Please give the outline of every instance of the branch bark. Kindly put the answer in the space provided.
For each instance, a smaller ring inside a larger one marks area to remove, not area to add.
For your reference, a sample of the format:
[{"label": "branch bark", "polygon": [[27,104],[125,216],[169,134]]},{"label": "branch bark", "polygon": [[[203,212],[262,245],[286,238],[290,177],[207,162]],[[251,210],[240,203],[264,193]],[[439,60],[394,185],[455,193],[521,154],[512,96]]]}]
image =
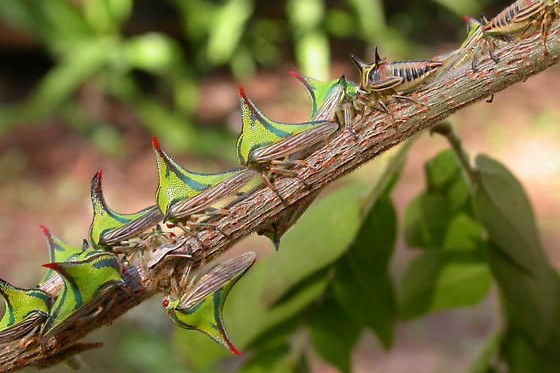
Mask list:
[{"label": "branch bark", "polygon": [[[235,243],[253,232],[257,232],[273,223],[289,218],[290,213],[323,187],[346,174],[418,132],[430,127],[462,108],[499,92],[538,73],[560,61],[560,22],[556,19],[549,32],[548,41],[549,54],[545,57],[538,31],[514,42],[500,43],[496,53],[500,60],[496,65],[487,55],[482,56],[476,73],[472,71],[469,64],[425,85],[413,94],[414,98],[429,105],[424,107],[406,102],[389,105],[398,129],[393,129],[391,121],[385,113],[372,112],[359,119],[356,125],[357,139],[348,130],[342,130],[325,145],[306,158],[307,166],[297,170],[300,179],[305,181],[309,189],[296,178],[279,178],[275,184],[280,194],[285,197],[286,203],[282,203],[271,190],[264,188],[253,191],[247,197],[233,203],[229,209],[229,214],[214,221],[227,236],[223,235],[217,230],[207,230],[199,233],[199,240],[187,239],[175,251],[192,255],[191,263],[195,267],[220,255]],[[53,365],[82,351],[98,345],[78,343],[82,338],[92,331],[112,321],[149,297],[168,287],[172,268],[185,266],[185,259],[164,259],[158,265],[151,267],[149,260],[167,248],[158,248],[154,254],[148,254],[128,267],[124,275],[130,291],[114,289],[106,296],[101,304],[92,305],[92,312],[101,307],[102,311],[86,323],[76,323],[70,325],[55,338],[48,341],[35,340],[25,345],[18,339],[0,347],[0,372],[11,372],[32,364],[41,367]],[[53,295],[58,293],[61,285],[58,280],[52,280],[42,287]]]}]

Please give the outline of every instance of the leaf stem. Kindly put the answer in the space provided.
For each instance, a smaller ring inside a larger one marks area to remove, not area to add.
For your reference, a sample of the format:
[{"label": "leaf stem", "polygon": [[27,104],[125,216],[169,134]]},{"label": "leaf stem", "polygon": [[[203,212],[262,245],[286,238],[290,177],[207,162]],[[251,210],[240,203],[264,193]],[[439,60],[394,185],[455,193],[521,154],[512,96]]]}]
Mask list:
[{"label": "leaf stem", "polygon": [[439,134],[445,137],[449,142],[453,151],[454,151],[463,169],[467,176],[468,180],[471,184],[475,184],[477,177],[477,172],[472,166],[470,162],[470,158],[468,154],[463,147],[460,139],[457,135],[452,126],[449,122],[441,122],[433,127],[430,132]]}]

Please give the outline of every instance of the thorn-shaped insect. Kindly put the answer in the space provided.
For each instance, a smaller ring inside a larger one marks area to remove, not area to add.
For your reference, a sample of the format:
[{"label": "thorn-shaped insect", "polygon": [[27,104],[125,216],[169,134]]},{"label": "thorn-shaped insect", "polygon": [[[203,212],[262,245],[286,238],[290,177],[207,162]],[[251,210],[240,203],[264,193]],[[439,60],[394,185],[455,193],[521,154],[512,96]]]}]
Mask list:
[{"label": "thorn-shaped insect", "polygon": [[517,0],[489,21],[485,23],[482,29],[484,36],[491,46],[495,49],[495,44],[490,38],[497,38],[509,41],[511,36],[524,32],[532,26],[540,24],[541,40],[545,55],[549,53],[546,44],[548,33],[552,20],[556,17],[560,16],[560,0]]},{"label": "thorn-shaped insect", "polygon": [[93,219],[89,231],[90,240],[93,247],[100,248],[110,247],[128,239],[137,236],[141,233],[152,227],[162,220],[162,216],[157,206],[151,206],[132,214],[119,214],[110,209],[105,201],[101,185],[102,179],[102,171],[100,170],[95,175],[92,180],[91,187],[91,196],[93,207]]},{"label": "thorn-shaped insect", "polygon": [[[482,30],[482,25],[480,21],[472,17],[465,16],[464,19],[467,26],[467,36],[459,48],[451,52],[441,56],[435,57],[434,60],[442,61],[443,65],[437,70],[437,76],[440,76],[453,69],[459,68],[469,61],[471,61],[471,67],[474,72],[476,69],[476,65],[481,47],[481,43],[484,37]],[[492,50],[490,48],[490,54],[492,58],[496,60]]]},{"label": "thorn-shaped insect", "polygon": [[29,336],[36,332],[41,324],[47,319],[49,312],[51,301],[51,297],[45,292],[39,289],[23,289],[15,287],[5,281],[0,279],[0,296],[4,299],[5,309],[4,314],[0,320],[0,344]]},{"label": "thorn-shaped insect", "polygon": [[205,174],[188,171],[177,163],[161,148],[158,139],[154,137],[151,141],[155,152],[159,178],[159,183],[156,194],[157,204],[164,216],[164,221],[178,221],[198,216],[207,216],[215,214],[225,214],[225,210],[212,208],[215,204],[229,196],[234,195],[238,192],[256,176],[256,172],[245,168],[236,169],[220,173]]},{"label": "thorn-shaped insect", "polygon": [[[64,242],[58,237],[50,232],[45,226],[41,225],[40,228],[43,233],[46,237],[49,251],[49,262],[53,263],[56,262],[64,262],[68,260],[72,257],[81,253],[85,248],[83,247],[78,248],[69,245]],[[48,271],[40,282],[41,285],[54,275],[55,272],[49,269]]]},{"label": "thorn-shaped insect", "polygon": [[244,274],[253,263],[256,257],[254,252],[248,252],[215,266],[199,278],[189,281],[188,277],[189,273],[188,268],[183,274],[179,283],[172,283],[171,293],[163,299],[162,304],[172,321],[180,327],[187,329],[200,331],[206,334],[235,354],[240,355],[239,351],[232,343],[229,338],[224,325],[222,313],[225,302],[230,291],[239,278]]},{"label": "thorn-shaped insect", "polygon": [[281,175],[292,177],[298,177],[291,167],[304,165],[305,161],[290,158],[300,152],[324,141],[338,130],[339,126],[336,121],[321,120],[295,124],[291,124],[275,122],[266,117],[247,97],[244,90],[240,87],[240,99],[242,115],[242,131],[237,141],[237,152],[242,165],[255,170],[261,174],[266,185],[277,194],[280,199],[284,201],[273,184],[273,175]]},{"label": "thorn-shaped insect", "polygon": [[68,321],[85,322],[99,313],[105,305],[114,299],[105,299],[104,295],[109,289],[126,286],[121,276],[122,268],[119,259],[112,253],[99,250],[88,249],[78,255],[75,260],[71,261],[45,264],[44,267],[54,270],[61,276],[64,285],[61,291],[52,307],[43,331],[43,337],[47,338],[56,334]]},{"label": "thorn-shaped insect", "polygon": [[375,50],[375,59],[372,64],[368,64],[353,55],[352,58],[360,73],[360,90],[366,94],[373,95],[373,100],[363,102],[367,107],[374,108],[378,102],[383,111],[390,114],[385,102],[386,99],[392,97],[396,99],[408,100],[421,105],[425,105],[424,104],[410,97],[402,95],[410,92],[426,81],[429,77],[433,75],[442,64],[442,61],[428,60],[387,62],[379,56],[377,48]]},{"label": "thorn-shaped insect", "polygon": [[348,80],[343,76],[338,79],[326,82],[302,75],[290,70],[290,74],[302,82],[310,99],[312,106],[311,120],[325,120],[332,119],[334,115],[338,122],[343,126],[351,126],[355,108],[352,107],[352,98],[357,96],[359,87],[354,83]]}]

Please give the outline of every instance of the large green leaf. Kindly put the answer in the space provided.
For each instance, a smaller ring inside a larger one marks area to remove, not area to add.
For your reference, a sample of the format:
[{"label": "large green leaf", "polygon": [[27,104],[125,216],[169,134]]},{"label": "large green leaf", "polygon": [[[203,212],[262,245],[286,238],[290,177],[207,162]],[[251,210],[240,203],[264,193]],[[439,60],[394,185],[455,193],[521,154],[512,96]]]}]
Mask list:
[{"label": "large green leaf", "polygon": [[406,271],[401,288],[400,303],[400,313],[403,318],[408,319],[421,316],[427,313],[452,308],[475,305],[485,298],[491,287],[491,277],[489,268],[476,251],[429,251],[423,253],[412,261]]},{"label": "large green leaf", "polygon": [[347,373],[351,373],[351,357],[353,348],[360,334],[361,328],[340,306],[333,298],[327,298],[321,305],[319,309],[315,311],[310,319],[310,337],[313,344],[314,348],[324,360],[334,365],[342,372]]},{"label": "large green leaf", "polygon": [[534,273],[539,272],[548,266],[546,258],[542,249],[531,205],[521,185],[507,169],[496,161],[486,156],[477,156],[476,165],[479,176],[474,187],[474,202],[478,216],[488,232],[489,237],[505,255],[522,268]]},{"label": "large green leaf", "polygon": [[543,346],[548,342],[554,331],[558,332],[559,327],[558,306],[558,285],[554,278],[554,273],[552,269],[547,267],[533,274],[521,269],[507,257],[503,253],[501,248],[491,245],[489,256],[490,267],[497,282],[504,294],[510,322],[518,327],[537,346]]},{"label": "large green leaf", "polygon": [[388,271],[388,266],[394,250],[396,238],[396,213],[391,200],[387,197],[382,197],[377,202],[364,222],[354,244],[337,265],[337,271],[332,286],[336,297],[348,314],[352,316],[359,324],[370,328],[377,334],[385,347],[390,347],[393,340],[393,332],[397,316],[395,295],[392,281]]},{"label": "large green leaf", "polygon": [[430,249],[437,249],[441,248],[446,234],[446,229],[454,214],[448,202],[448,199],[444,195],[422,193],[411,202],[406,211],[405,218],[405,238],[408,246]]},{"label": "large green leaf", "polygon": [[267,265],[265,285],[260,293],[265,303],[271,305],[279,301],[295,286],[309,276],[336,261],[349,248],[357,233],[361,222],[360,214],[361,210],[360,198],[366,189],[366,185],[357,183],[342,187],[314,204],[309,209],[292,229],[287,232],[283,238],[282,248]]},{"label": "large green leaf", "polygon": [[407,208],[405,216],[405,238],[408,245],[425,249],[471,249],[479,246],[483,235],[482,228],[472,217],[472,209],[470,205],[470,199],[469,188],[462,173],[460,165],[454,153],[449,149],[440,153],[425,164],[425,170],[427,189],[415,198]]},{"label": "large green leaf", "polygon": [[559,304],[556,276],[547,259],[540,242],[531,206],[521,185],[507,169],[496,161],[484,156],[478,156],[476,162],[478,176],[474,189],[474,201],[477,213],[487,232],[492,245],[490,245],[490,264],[494,275],[507,300],[512,322],[516,325],[538,346],[546,344],[554,328],[558,323],[557,311]]},{"label": "large green leaf", "polygon": [[547,356],[540,352],[521,335],[512,330],[508,333],[507,337],[504,341],[502,354],[506,361],[509,368],[508,373],[556,373],[560,372],[560,360],[558,357],[559,348],[556,348],[556,353],[552,356]]},{"label": "large green leaf", "polygon": [[241,278],[230,294],[224,310],[224,319],[234,343],[242,349],[246,348],[265,333],[299,315],[311,303],[323,294],[327,285],[326,273],[322,272],[310,277],[293,289],[283,302],[271,308],[267,307],[260,296],[266,284],[269,261],[276,259],[274,255],[271,259],[262,260],[251,268],[248,273]]}]

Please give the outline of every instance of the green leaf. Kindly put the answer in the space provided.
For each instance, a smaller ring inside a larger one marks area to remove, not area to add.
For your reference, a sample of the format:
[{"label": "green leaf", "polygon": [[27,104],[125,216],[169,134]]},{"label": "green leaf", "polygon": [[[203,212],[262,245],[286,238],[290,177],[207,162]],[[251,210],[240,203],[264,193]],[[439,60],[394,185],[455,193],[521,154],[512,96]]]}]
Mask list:
[{"label": "green leaf", "polygon": [[453,217],[448,226],[442,244],[442,248],[450,250],[470,250],[480,248],[484,246],[484,230],[480,223],[472,217],[463,213],[459,213]]},{"label": "green leaf", "polygon": [[547,267],[533,274],[521,269],[507,257],[503,253],[501,249],[491,244],[489,255],[490,268],[506,299],[506,305],[511,323],[524,332],[536,346],[543,346],[548,342],[554,331],[559,332],[557,309],[559,296],[558,287],[553,270]]},{"label": "green leaf", "polygon": [[336,261],[349,248],[355,237],[361,224],[360,211],[360,197],[366,188],[364,184],[352,184],[341,188],[313,204],[293,228],[288,231],[283,238],[282,248],[267,265],[265,284],[260,294],[266,304],[271,305],[278,302],[294,287],[306,278]]},{"label": "green leaf", "polygon": [[230,294],[224,310],[224,319],[233,343],[242,350],[249,346],[262,335],[272,330],[278,326],[294,318],[300,317],[301,312],[311,303],[323,294],[327,285],[326,273],[322,272],[310,277],[293,289],[283,302],[273,308],[267,308],[258,294],[261,294],[266,284],[268,262],[277,258],[273,257],[261,261],[252,267],[239,281]]},{"label": "green leaf", "polygon": [[437,191],[444,192],[448,190],[450,185],[451,185],[458,179],[462,178],[460,166],[453,151],[451,150],[446,150],[441,152],[425,164],[425,174],[430,191]]},{"label": "green leaf", "polygon": [[452,210],[461,210],[470,211],[470,193],[469,188],[462,171],[460,163],[452,149],[448,149],[441,152],[425,164],[425,174],[428,193],[433,194],[440,194],[445,196],[449,201],[450,206]]},{"label": "green leaf", "polygon": [[347,373],[351,373],[351,356],[353,348],[359,337],[361,328],[340,306],[333,298],[327,298],[318,310],[314,311],[310,320],[310,337],[315,349],[323,359],[336,367],[341,371]]},{"label": "green leaf", "polygon": [[536,346],[541,346],[546,343],[557,322],[556,308],[560,306],[556,276],[547,259],[540,242],[531,206],[521,185],[507,169],[496,161],[484,156],[478,156],[476,162],[479,175],[474,187],[474,201],[477,213],[488,233],[490,243],[490,264],[494,275],[508,302],[512,322],[528,335]]},{"label": "green leaf", "polygon": [[560,359],[558,359],[558,347],[554,356],[547,356],[541,353],[523,337],[514,331],[509,332],[504,341],[503,349],[502,353],[509,367],[509,373],[556,373],[560,371]]},{"label": "green leaf", "polygon": [[422,193],[411,202],[406,211],[404,223],[405,231],[404,233],[406,242],[408,246],[430,249],[438,249],[442,247],[445,238],[447,227],[454,214],[446,197],[442,195]]},{"label": "green leaf", "polygon": [[400,310],[401,316],[405,319],[421,316],[427,313],[452,308],[475,305],[485,298],[491,287],[491,277],[489,269],[478,253],[474,251],[429,251],[423,253],[411,262],[404,276],[401,289]]},{"label": "green leaf", "polygon": [[477,156],[476,165],[479,175],[474,188],[474,202],[477,214],[487,231],[490,238],[505,255],[522,268],[527,269],[534,273],[541,271],[548,265],[542,249],[531,205],[521,185],[507,169],[496,161],[486,156]]},{"label": "green leaf", "polygon": [[361,325],[367,326],[377,334],[386,348],[391,347],[395,323],[397,316],[396,303],[393,284],[388,272],[388,266],[394,250],[396,238],[396,213],[392,201],[387,197],[382,197],[377,202],[365,220],[354,244],[338,264],[335,278],[332,285],[335,296],[346,311],[350,315]]},{"label": "green leaf", "polygon": [[482,228],[472,217],[472,209],[470,205],[470,196],[469,187],[462,173],[460,165],[454,153],[450,149],[440,153],[434,158],[426,163],[425,168],[427,190],[423,192],[412,201],[405,212],[405,238],[408,245],[425,249],[471,249],[479,246],[483,236]]}]

